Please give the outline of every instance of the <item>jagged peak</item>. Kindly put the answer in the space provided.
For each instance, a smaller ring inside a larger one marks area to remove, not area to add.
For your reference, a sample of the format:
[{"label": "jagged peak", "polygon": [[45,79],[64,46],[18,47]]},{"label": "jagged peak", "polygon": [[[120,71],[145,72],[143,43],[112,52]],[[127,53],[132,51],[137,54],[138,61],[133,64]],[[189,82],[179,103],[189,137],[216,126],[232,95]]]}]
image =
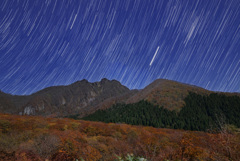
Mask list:
[{"label": "jagged peak", "polygon": [[88,80],[84,79],[82,79],[82,80],[74,82],[73,84],[88,83],[89,83]]},{"label": "jagged peak", "polygon": [[101,83],[112,83],[121,84],[122,85],[120,82],[114,79],[112,80],[106,79],[108,78],[102,78],[100,82]]},{"label": "jagged peak", "polygon": [[87,79],[83,79],[79,82],[88,82],[88,80]]},{"label": "jagged peak", "polygon": [[106,78],[102,78],[100,82],[102,83],[109,82],[111,81]]}]

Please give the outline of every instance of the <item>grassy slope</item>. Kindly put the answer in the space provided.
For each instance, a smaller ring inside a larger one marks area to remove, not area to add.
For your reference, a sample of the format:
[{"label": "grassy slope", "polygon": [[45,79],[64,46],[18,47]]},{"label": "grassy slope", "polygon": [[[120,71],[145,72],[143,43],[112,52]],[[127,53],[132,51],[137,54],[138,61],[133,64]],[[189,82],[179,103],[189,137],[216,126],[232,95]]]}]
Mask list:
[{"label": "grassy slope", "polygon": [[162,106],[167,109],[172,110],[180,111],[183,106],[185,105],[184,100],[190,92],[193,92],[202,95],[208,95],[212,93],[219,93],[223,94],[227,96],[231,96],[236,95],[240,96],[240,93],[227,93],[210,91],[203,88],[191,85],[178,82],[164,79],[157,79],[146,87],[135,94],[126,101],[126,103],[134,103],[138,102],[142,100],[146,100],[156,105]]},{"label": "grassy slope", "polygon": [[189,91],[204,95],[208,95],[212,92],[196,86],[189,85],[174,81],[162,79],[158,79],[153,82],[146,87],[138,93],[132,96],[127,102],[128,103],[134,103],[144,99],[156,105],[162,106],[170,110],[176,110],[178,111],[183,107],[184,103],[184,98],[188,95]]},{"label": "grassy slope", "polygon": [[69,119],[46,118],[42,117],[23,116],[0,114],[0,160],[43,160],[48,158],[50,160],[73,160],[82,158],[85,160],[112,160],[116,159],[116,155],[123,156],[132,153],[136,156],[141,156],[150,160],[188,160],[192,159],[197,160],[205,160],[209,159],[218,160],[229,160],[230,158],[234,160],[240,160],[239,152],[240,148],[240,137],[238,133],[231,134],[223,132],[219,134],[212,134],[201,132],[196,132],[179,130],[159,129],[150,127],[132,126],[124,124],[110,124],[86,121],[80,121]]}]

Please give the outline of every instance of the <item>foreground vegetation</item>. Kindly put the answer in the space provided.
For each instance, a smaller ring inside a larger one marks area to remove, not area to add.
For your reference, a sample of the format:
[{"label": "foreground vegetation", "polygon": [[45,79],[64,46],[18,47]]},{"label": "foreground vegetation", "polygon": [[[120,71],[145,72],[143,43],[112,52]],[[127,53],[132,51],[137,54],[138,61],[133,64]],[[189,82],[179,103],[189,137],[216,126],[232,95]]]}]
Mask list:
[{"label": "foreground vegetation", "polygon": [[122,160],[133,156],[136,158],[145,158],[148,160],[231,160],[240,160],[240,135],[233,131],[229,131],[223,127],[220,133],[209,133],[167,129],[159,129],[151,127],[134,126],[130,125],[122,124],[105,123],[85,121],[69,119],[63,119],[12,115],[0,114],[0,160],[49,160],[61,161],[81,159],[88,160],[117,160],[123,158]]},{"label": "foreground vegetation", "polygon": [[[83,118],[85,120],[96,121],[121,123],[125,123],[135,125],[153,126],[154,127],[167,128],[180,129],[201,131],[214,130],[212,129],[218,130],[222,124],[230,124],[240,128],[240,97],[236,96],[228,96],[220,94],[212,94],[203,96],[195,93],[190,93],[184,100],[185,104],[179,112],[171,111],[162,107],[159,107],[150,103],[146,101],[141,101],[137,103],[131,104],[117,104],[110,108],[105,110],[99,110],[92,114],[88,116]],[[73,115],[72,118],[76,118]]]}]

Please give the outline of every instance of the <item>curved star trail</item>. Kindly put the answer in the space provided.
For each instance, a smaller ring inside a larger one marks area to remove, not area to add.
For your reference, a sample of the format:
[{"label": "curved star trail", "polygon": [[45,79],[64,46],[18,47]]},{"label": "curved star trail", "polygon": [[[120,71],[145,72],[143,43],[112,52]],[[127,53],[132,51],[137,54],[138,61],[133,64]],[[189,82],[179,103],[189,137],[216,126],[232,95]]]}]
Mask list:
[{"label": "curved star trail", "polygon": [[209,90],[231,92],[240,92],[240,0],[219,0],[215,1],[203,0],[102,0],[26,0],[0,0],[0,89],[5,92],[13,94],[30,94],[46,87],[57,85],[66,85],[82,79],[86,79],[92,82],[105,78],[118,80],[123,84],[132,89],[136,88],[141,89],[156,79],[161,78],[169,79],[200,86]]}]

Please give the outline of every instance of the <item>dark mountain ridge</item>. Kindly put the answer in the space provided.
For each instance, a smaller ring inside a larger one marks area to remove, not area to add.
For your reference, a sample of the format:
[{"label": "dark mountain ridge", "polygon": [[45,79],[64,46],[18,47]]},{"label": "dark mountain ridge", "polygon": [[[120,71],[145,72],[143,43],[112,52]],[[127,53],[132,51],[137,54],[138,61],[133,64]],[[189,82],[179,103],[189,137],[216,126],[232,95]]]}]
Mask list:
[{"label": "dark mountain ridge", "polygon": [[67,86],[57,86],[49,87],[27,96],[15,96],[1,92],[0,95],[0,111],[7,113],[27,115],[40,115],[47,116],[51,115],[58,116],[62,116],[75,113],[85,113],[92,110],[99,104],[110,98],[115,97],[121,96],[130,92],[131,92],[128,88],[120,84],[120,81],[103,79],[99,82],[90,83],[86,80],[78,81],[74,83]]},{"label": "dark mountain ridge", "polygon": [[[54,86],[46,88],[30,95],[22,96],[6,94],[6,93],[0,91],[0,112],[5,113],[25,115],[30,115],[55,116],[60,117],[68,115],[77,114],[82,117],[92,113],[99,109],[106,109],[117,103],[134,103],[145,100],[156,105],[162,106],[167,109],[179,111],[184,105],[184,98],[191,92],[197,93],[203,95],[208,95],[214,92],[195,86],[163,79],[157,79],[142,90],[131,90],[124,86],[119,82],[115,80],[109,80],[105,78],[98,82],[91,83],[84,79],[66,86]],[[239,93],[223,93],[227,95],[240,95]]]}]

